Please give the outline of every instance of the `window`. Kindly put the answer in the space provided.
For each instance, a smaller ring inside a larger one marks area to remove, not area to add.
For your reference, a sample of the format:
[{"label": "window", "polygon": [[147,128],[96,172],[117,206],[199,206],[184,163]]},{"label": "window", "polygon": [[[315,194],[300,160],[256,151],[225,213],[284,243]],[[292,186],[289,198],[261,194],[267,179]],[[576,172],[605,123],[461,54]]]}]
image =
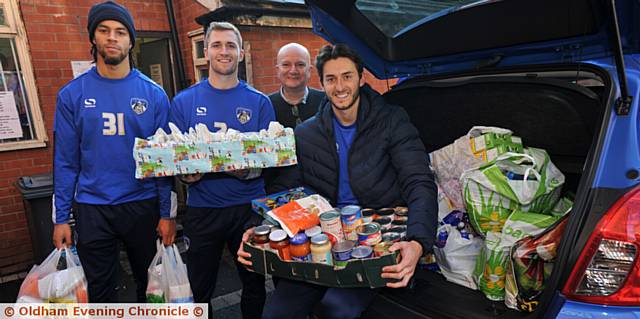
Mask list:
[{"label": "window", "polygon": [[[208,63],[204,51],[205,46],[204,41],[204,34],[202,30],[193,31],[188,33],[191,38],[192,48],[192,54],[194,70],[195,83],[207,78],[209,74]],[[252,69],[251,46],[250,41],[243,41],[243,48],[245,53],[245,57],[238,67],[238,76],[241,80],[246,81],[249,85],[253,85]]]},{"label": "window", "polygon": [[198,82],[203,79],[208,77],[208,63],[205,56],[204,51],[204,35],[201,30],[198,35],[192,37],[192,54],[194,69],[195,78],[195,82]]},{"label": "window", "polygon": [[18,9],[17,0],[0,0],[0,151],[39,147],[46,146],[47,137],[39,106],[36,88],[27,44],[26,33]]},{"label": "window", "polygon": [[483,0],[389,0],[357,0],[355,4],[358,9],[384,33],[388,36],[392,37],[407,27],[427,17],[432,18],[448,12],[464,8],[469,6],[482,4],[489,1]]}]

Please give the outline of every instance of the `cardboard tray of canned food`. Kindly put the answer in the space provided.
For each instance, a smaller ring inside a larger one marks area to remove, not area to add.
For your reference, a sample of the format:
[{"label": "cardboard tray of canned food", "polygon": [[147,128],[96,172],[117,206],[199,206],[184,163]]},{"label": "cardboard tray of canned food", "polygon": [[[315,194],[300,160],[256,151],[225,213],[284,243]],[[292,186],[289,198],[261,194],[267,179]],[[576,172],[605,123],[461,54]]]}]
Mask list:
[{"label": "cardboard tray of canned food", "polygon": [[408,217],[407,207],[373,209],[350,205],[340,209],[334,208],[323,198],[315,194],[274,209],[278,210],[299,202],[303,212],[309,210],[308,215],[316,217],[303,224],[298,222],[304,215],[298,211],[294,211],[296,228],[286,226],[292,222],[280,217],[286,216],[287,211],[278,211],[279,217],[271,214],[284,222],[273,224],[267,221],[254,229],[251,239],[245,247],[252,256],[251,260],[256,272],[333,287],[381,287],[390,281],[380,277],[383,266],[397,264],[397,252],[390,253],[389,248],[394,243],[402,240],[406,233],[406,224]]},{"label": "cardboard tray of canned food", "polygon": [[251,254],[250,260],[253,264],[253,271],[264,275],[268,274],[282,278],[307,282],[324,286],[349,288],[364,287],[375,288],[384,287],[387,282],[392,282],[396,280],[381,277],[383,267],[396,264],[399,256],[397,252],[391,253],[377,257],[373,257],[361,259],[354,259],[347,262],[345,266],[337,266],[319,263],[295,261],[284,261],[279,258],[277,252],[267,249],[258,247],[258,245],[253,243],[246,243],[244,247],[247,252]]}]

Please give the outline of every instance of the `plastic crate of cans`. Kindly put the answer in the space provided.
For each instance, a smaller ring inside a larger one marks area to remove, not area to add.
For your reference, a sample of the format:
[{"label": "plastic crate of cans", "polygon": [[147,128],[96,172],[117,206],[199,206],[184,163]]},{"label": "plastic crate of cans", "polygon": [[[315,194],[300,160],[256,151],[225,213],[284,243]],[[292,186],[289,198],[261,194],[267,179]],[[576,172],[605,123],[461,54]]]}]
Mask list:
[{"label": "plastic crate of cans", "polygon": [[382,267],[397,264],[398,258],[397,252],[391,253],[376,257],[352,259],[340,266],[304,261],[294,261],[282,260],[276,251],[268,249],[252,243],[245,243],[244,248],[251,256],[250,260],[253,264],[252,271],[265,275],[269,274],[277,277],[307,282],[324,286],[332,287],[353,288],[362,287],[377,288],[383,287],[389,282],[395,281],[381,277]]}]

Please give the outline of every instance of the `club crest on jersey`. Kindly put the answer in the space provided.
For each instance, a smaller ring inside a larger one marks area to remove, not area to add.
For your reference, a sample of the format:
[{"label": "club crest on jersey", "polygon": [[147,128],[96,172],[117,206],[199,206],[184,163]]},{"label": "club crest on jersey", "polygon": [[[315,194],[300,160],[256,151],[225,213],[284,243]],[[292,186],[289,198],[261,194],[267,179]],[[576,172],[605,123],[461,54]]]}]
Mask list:
[{"label": "club crest on jersey", "polygon": [[249,109],[238,107],[236,110],[236,116],[238,120],[241,124],[245,124],[250,121],[252,113],[250,109]]},{"label": "club crest on jersey", "polygon": [[148,106],[148,104],[147,100],[140,98],[131,98],[130,105],[132,109],[135,113],[139,115],[145,112]]}]

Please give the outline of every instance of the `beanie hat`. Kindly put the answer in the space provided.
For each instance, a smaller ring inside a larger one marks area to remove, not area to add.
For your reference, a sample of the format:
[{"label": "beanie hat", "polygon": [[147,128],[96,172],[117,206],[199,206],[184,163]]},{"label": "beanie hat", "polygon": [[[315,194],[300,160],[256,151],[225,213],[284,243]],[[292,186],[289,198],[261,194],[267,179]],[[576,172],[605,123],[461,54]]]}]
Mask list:
[{"label": "beanie hat", "polygon": [[89,33],[89,40],[93,43],[95,31],[99,23],[105,20],[114,20],[123,24],[128,30],[132,47],[135,45],[135,40],[136,36],[133,18],[128,10],[121,5],[113,1],[109,0],[92,6],[89,12],[87,29]]}]

